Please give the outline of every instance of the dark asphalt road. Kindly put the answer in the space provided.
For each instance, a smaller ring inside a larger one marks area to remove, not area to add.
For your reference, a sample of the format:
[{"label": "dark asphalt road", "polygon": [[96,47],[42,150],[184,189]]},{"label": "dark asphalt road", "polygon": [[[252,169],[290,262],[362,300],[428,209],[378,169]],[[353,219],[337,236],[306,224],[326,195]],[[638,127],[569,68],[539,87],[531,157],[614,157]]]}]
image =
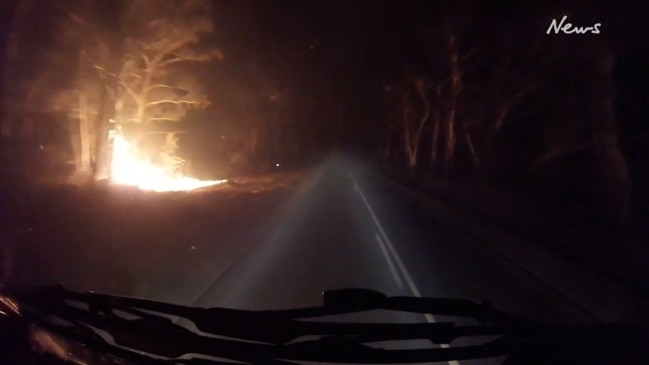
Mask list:
[{"label": "dark asphalt road", "polygon": [[442,296],[490,301],[495,306],[519,315],[549,323],[570,323],[587,321],[579,311],[553,297],[543,287],[526,277],[515,267],[509,267],[447,228],[428,215],[424,206],[403,188],[349,162],[332,162],[318,170],[294,197],[273,233],[219,277],[195,304],[202,306],[214,305],[250,309],[269,309],[316,305],[320,303],[322,290],[347,287],[359,287],[375,289],[390,295]]},{"label": "dark asphalt road", "polygon": [[[223,220],[229,215],[218,204],[228,205],[226,199],[202,210],[200,223],[176,218],[178,210],[165,217],[155,207],[150,210],[149,224],[158,228],[156,238],[141,232],[131,234],[128,241],[124,241],[129,222],[137,225],[137,219],[120,221],[116,227],[115,220],[128,214],[128,209],[101,219],[101,224],[82,221],[68,227],[64,239],[58,238],[60,246],[43,243],[53,236],[44,233],[29,242],[40,242],[40,247],[23,246],[17,251],[18,271],[30,272],[22,282],[61,282],[75,289],[89,289],[205,307],[216,306],[245,309],[278,309],[321,305],[322,290],[351,287],[371,288],[392,295],[451,297],[490,301],[495,307],[517,315],[549,323],[582,323],[588,320],[580,311],[555,297],[544,286],[525,276],[521,270],[504,262],[445,226],[428,213],[425,205],[407,190],[351,162],[333,160],[317,169],[292,191],[280,194],[272,203],[251,196],[244,204],[264,205],[241,222]],[[441,318],[379,313],[353,318],[357,320],[382,321],[435,321]],[[210,226],[211,214],[219,214],[219,225]],[[182,206],[192,214],[192,202]],[[78,253],[96,246],[95,251]]]},{"label": "dark asphalt road", "polygon": [[[289,203],[289,207],[272,234],[216,279],[194,304],[202,307],[217,306],[248,309],[279,309],[321,305],[321,291],[334,288],[357,287],[374,289],[390,295],[449,297],[491,301],[494,306],[514,314],[548,323],[581,323],[589,321],[579,311],[557,298],[514,266],[510,267],[442,225],[428,214],[416,197],[400,186],[349,162],[334,161],[318,170]],[[355,315],[352,320],[430,322],[442,319],[431,316],[400,315],[381,313],[370,313],[360,317]],[[482,361],[462,361],[463,364],[500,363],[501,358]],[[407,347],[420,345],[408,343]]]}]

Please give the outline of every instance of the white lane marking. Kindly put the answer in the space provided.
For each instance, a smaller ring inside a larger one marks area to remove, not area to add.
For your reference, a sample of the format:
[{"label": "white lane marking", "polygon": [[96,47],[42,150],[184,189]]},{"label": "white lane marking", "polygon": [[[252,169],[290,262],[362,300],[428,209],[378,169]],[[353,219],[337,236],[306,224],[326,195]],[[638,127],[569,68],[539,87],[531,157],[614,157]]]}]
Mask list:
[{"label": "white lane marking", "polygon": [[395,280],[399,286],[399,287],[403,288],[403,283],[389,254],[386,247],[381,238],[378,234],[375,234],[376,238],[383,253],[390,269]]},{"label": "white lane marking", "polygon": [[386,246],[394,258],[402,275],[405,279],[412,293],[417,297],[421,297],[421,294],[415,284],[401,259],[394,248],[391,242],[377,218],[373,210],[369,204],[364,194],[355,180],[355,188],[359,193],[375,224]]},{"label": "white lane marking", "polygon": [[[349,172],[348,173],[354,182],[354,188],[360,195],[373,220],[387,247],[397,264],[401,273],[407,282],[409,288],[415,297],[421,297],[421,292],[420,292],[412,279],[403,262],[397,253],[370,205],[357,182]],[[426,313],[425,318],[428,323],[432,323],[436,322],[435,318],[432,314]],[[459,361],[453,360],[447,362],[450,365],[460,365]],[[440,348],[449,348],[449,344],[440,344]],[[379,236],[377,234],[380,243],[382,243]]]}]

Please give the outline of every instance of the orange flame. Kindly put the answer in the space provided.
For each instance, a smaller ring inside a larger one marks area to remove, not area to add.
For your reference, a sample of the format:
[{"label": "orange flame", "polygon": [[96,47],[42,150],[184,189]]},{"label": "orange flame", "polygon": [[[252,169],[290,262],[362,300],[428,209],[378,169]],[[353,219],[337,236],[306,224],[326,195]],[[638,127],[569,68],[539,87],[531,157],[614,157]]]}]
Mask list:
[{"label": "orange flame", "polygon": [[136,148],[128,141],[124,137],[121,133],[112,134],[113,144],[111,170],[111,180],[117,184],[133,186],[140,188],[139,189],[159,192],[172,191],[187,191],[223,183],[228,180],[209,180],[207,181],[195,179],[178,174],[172,176],[162,168],[151,163],[138,158]]}]

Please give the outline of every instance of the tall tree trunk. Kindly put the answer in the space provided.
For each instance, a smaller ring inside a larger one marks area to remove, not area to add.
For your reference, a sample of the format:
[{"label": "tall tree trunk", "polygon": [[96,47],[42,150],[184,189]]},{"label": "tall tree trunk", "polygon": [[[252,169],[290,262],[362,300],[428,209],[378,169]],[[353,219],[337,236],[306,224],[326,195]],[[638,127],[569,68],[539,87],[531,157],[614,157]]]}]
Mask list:
[{"label": "tall tree trunk", "polygon": [[270,153],[268,157],[271,163],[277,163],[273,161],[277,161],[279,155],[278,150],[280,149],[279,142],[279,132],[278,127],[279,119],[281,108],[281,101],[277,100],[275,102],[276,104],[274,110],[273,117],[271,122],[269,134],[268,136],[270,144]]},{"label": "tall tree trunk", "polygon": [[479,166],[480,164],[480,159],[476,152],[475,147],[472,140],[471,135],[468,128],[468,123],[465,121],[463,124],[463,131],[466,143],[470,153],[473,162],[475,166]]},{"label": "tall tree trunk", "polygon": [[[108,137],[110,129],[115,127],[115,121],[120,114],[123,107],[123,99],[119,95],[119,86],[120,78],[109,76],[105,81],[100,95],[100,111],[96,126],[97,133],[95,167],[95,179],[99,179],[110,178],[111,172],[113,147]],[[123,64],[121,58],[123,54],[124,42],[123,38],[118,34],[114,33],[112,38],[107,42],[109,51],[104,55],[108,59],[104,59],[110,70],[114,75],[119,75],[119,71]],[[115,2],[117,7],[111,6],[111,10],[119,13],[119,2]]]},{"label": "tall tree trunk", "polygon": [[109,120],[114,117],[114,101],[109,94],[106,88],[102,87],[100,97],[99,113],[96,120],[95,131],[96,129],[95,142],[94,170],[93,173],[95,180],[105,179],[110,177],[110,164],[108,138],[109,126]]},{"label": "tall tree trunk", "polygon": [[409,126],[410,106],[406,101],[406,105],[404,107],[403,117],[402,124],[403,122],[404,142],[404,151],[407,161],[409,168],[413,168],[416,163],[416,154],[414,159],[412,151],[413,148],[412,133]]},{"label": "tall tree trunk", "polygon": [[383,151],[384,158],[387,162],[389,160],[391,152],[392,137],[393,131],[393,129],[394,128],[390,127],[387,132],[385,142],[385,147]]},{"label": "tall tree trunk", "polygon": [[80,135],[80,125],[79,121],[75,118],[71,118],[68,125],[68,130],[69,142],[73,153],[75,166],[75,173],[80,174],[82,163],[81,155],[82,155],[80,143],[81,138]]},{"label": "tall tree trunk", "polygon": [[[98,180],[110,178],[112,155],[112,146],[109,141],[108,137],[111,126],[111,121],[114,121],[122,105],[117,99],[119,79],[111,77],[104,81],[99,92],[99,112],[96,121],[95,129],[96,133],[95,150],[95,164],[93,173],[95,180]],[[110,70],[117,70],[119,66],[119,59],[116,55],[121,54],[119,47],[114,47],[114,52],[107,57],[112,58],[106,62],[110,65]]]},{"label": "tall tree trunk", "polygon": [[87,174],[91,172],[91,156],[90,149],[91,151],[89,120],[88,105],[87,95],[82,91],[79,95],[79,126],[80,148],[80,161],[79,172],[83,174]]},{"label": "tall tree trunk", "polygon": [[434,114],[434,125],[432,130],[431,149],[431,169],[432,173],[435,173],[438,163],[439,138],[439,134],[441,121],[441,117],[440,112],[438,107]]},{"label": "tall tree trunk", "polygon": [[77,83],[78,93],[78,109],[79,155],[79,165],[77,165],[77,172],[85,176],[91,176],[93,170],[92,165],[94,140],[93,142],[92,138],[94,128],[90,120],[91,116],[89,102],[89,94],[88,90],[91,89],[87,72],[86,68],[88,55],[85,50],[81,49],[78,55]]},{"label": "tall tree trunk", "polygon": [[0,126],[0,132],[3,137],[10,137],[15,133],[15,129],[21,118],[21,108],[16,108],[16,105],[22,105],[20,87],[19,57],[21,52],[20,45],[20,36],[21,28],[23,28],[26,16],[30,9],[31,0],[19,0],[15,2],[11,24],[7,37],[6,51],[4,56],[3,85],[2,96],[3,100],[2,111]]},{"label": "tall tree trunk", "polygon": [[146,109],[145,105],[146,101],[142,101],[137,103],[137,108],[135,116],[135,123],[143,123],[145,118],[146,112],[145,114]]},{"label": "tall tree trunk", "polygon": [[456,142],[457,138],[455,132],[455,108],[454,104],[451,108],[447,121],[446,136],[445,152],[444,159],[444,164],[445,172],[447,175],[450,173],[455,157],[455,150]]},{"label": "tall tree trunk", "polygon": [[137,106],[135,121],[137,123],[142,123],[146,122],[146,111],[148,107],[148,97],[151,86],[152,80],[153,75],[155,75],[157,71],[157,64],[152,64],[146,69],[146,74],[142,83],[141,88],[141,92],[139,96],[139,100],[136,100]]},{"label": "tall tree trunk", "polygon": [[[416,110],[412,113],[412,106],[406,101],[403,118],[405,139],[405,147],[408,160],[409,169],[414,169],[417,163],[418,154],[422,136],[422,133],[427,123],[430,116],[430,102],[428,98],[426,87],[426,80],[422,78],[415,81],[415,85],[418,96],[421,100],[422,106],[422,110],[418,114]],[[416,122],[415,129],[411,128],[411,122]],[[412,115],[412,121],[410,118],[411,113]]]},{"label": "tall tree trunk", "polygon": [[435,96],[436,94],[436,105],[434,113],[434,117],[433,121],[434,125],[432,129],[431,140],[431,157],[430,155],[431,165],[430,167],[432,175],[436,173],[439,165],[440,133],[441,126],[442,122],[442,108],[441,104],[442,96],[442,87],[440,82],[436,87]]},{"label": "tall tree trunk", "polygon": [[408,166],[410,169],[414,169],[416,165],[417,161],[417,149],[415,146],[414,151],[409,151],[408,158]]},{"label": "tall tree trunk", "polygon": [[449,35],[447,38],[447,49],[449,57],[449,61],[451,72],[451,93],[449,105],[449,111],[447,120],[445,154],[444,158],[446,175],[450,174],[455,158],[456,143],[457,139],[456,132],[456,115],[457,99],[461,89],[461,76],[459,62],[459,57],[455,35]]},{"label": "tall tree trunk", "polygon": [[[596,187],[592,193],[592,199],[595,207],[603,210],[610,220],[617,224],[627,226],[633,224],[633,182],[628,162],[624,154],[619,141],[619,134],[614,105],[615,94],[614,71],[617,59],[612,49],[605,49],[600,55],[592,74],[586,76],[589,81],[593,81],[590,87],[590,97],[585,101],[586,105],[593,105],[591,121],[592,125],[591,134],[604,136],[606,142],[605,146],[596,149],[595,157],[597,161],[597,166],[590,179],[590,185]],[[594,104],[592,100],[598,101]]]},{"label": "tall tree trunk", "polygon": [[494,125],[494,129],[498,130],[502,128],[506,119],[507,115],[509,111],[509,105],[504,102],[502,102],[500,106],[499,106],[497,110],[496,117]]}]

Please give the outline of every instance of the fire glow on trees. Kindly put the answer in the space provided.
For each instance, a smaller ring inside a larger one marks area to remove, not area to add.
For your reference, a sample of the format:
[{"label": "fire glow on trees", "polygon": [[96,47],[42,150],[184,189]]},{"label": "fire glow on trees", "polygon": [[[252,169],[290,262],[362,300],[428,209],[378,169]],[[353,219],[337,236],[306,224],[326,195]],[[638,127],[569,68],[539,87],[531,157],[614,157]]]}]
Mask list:
[{"label": "fire glow on trees", "polygon": [[176,191],[189,191],[226,182],[228,180],[200,180],[184,176],[176,172],[170,172],[161,167],[139,158],[137,152],[136,146],[131,143],[119,132],[112,131],[110,138],[112,139],[113,143],[111,165],[111,181],[116,184],[132,186],[138,187],[139,189],[159,192]]}]

